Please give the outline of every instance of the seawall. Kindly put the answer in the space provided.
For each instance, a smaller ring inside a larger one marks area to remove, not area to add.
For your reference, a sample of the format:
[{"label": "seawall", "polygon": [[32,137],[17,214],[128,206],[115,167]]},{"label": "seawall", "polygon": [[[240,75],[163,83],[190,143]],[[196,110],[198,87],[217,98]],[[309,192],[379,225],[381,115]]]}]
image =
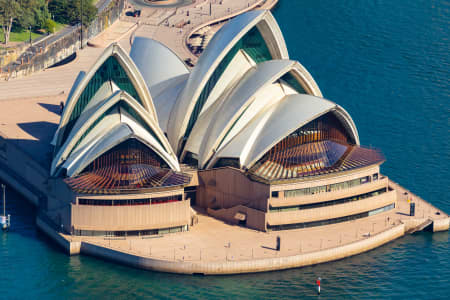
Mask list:
[{"label": "seawall", "polygon": [[33,204],[38,207],[40,201],[46,197],[46,185],[48,181],[48,171],[14,143],[8,140],[6,136],[0,132],[0,178],[13,188]]},{"label": "seawall", "polygon": [[405,224],[400,224],[381,233],[353,243],[310,253],[289,256],[270,258],[237,261],[199,262],[172,261],[152,258],[116,250],[87,242],[82,242],[81,247],[81,253],[87,254],[142,269],[173,273],[190,274],[219,275],[262,272],[280,270],[300,267],[337,260],[368,251],[385,244],[398,238],[405,234]]}]

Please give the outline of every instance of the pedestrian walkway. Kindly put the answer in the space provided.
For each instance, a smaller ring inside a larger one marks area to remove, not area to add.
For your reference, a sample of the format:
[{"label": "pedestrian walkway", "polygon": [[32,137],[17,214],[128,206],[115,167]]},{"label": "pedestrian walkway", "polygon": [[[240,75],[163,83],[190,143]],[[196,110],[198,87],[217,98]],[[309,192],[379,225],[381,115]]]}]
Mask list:
[{"label": "pedestrian walkway", "polygon": [[67,95],[78,73],[83,70],[88,71],[104,49],[102,48],[85,47],[85,49],[78,51],[76,60],[62,66],[48,69],[25,77],[14,79],[8,81],[0,80],[0,100],[11,99],[19,99],[42,96],[57,95],[63,92]]},{"label": "pedestrian walkway", "polygon": [[88,41],[88,45],[94,47],[105,48],[112,43],[120,40],[124,36],[135,28],[137,27],[137,22],[131,22],[119,20],[113,24],[106,30],[94,38]]}]

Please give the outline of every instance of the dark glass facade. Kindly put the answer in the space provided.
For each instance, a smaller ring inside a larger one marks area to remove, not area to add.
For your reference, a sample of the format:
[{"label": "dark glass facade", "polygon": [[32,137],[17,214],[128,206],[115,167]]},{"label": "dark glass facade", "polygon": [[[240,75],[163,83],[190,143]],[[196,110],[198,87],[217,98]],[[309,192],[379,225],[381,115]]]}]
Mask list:
[{"label": "dark glass facade", "polygon": [[195,123],[205,103],[214,87],[221,76],[237,53],[238,51],[243,50],[257,63],[273,59],[270,52],[261,34],[255,26],[239,40],[221,61],[208,80],[196,102],[195,106],[190,118],[184,137],[186,139],[188,138]]},{"label": "dark glass facade", "polygon": [[395,208],[395,204],[390,204],[382,208],[353,215],[330,219],[311,222],[297,223],[293,224],[273,225],[274,226],[268,225],[267,228],[268,231],[274,231],[305,228],[311,227],[327,225],[344,222],[358,219],[370,216],[387,211],[391,210],[391,209]]},{"label": "dark glass facade", "polygon": [[118,61],[116,57],[110,56],[100,67],[95,73],[86,86],[79,98],[69,118],[69,120],[66,126],[61,144],[63,144],[79,116],[95,94],[104,83],[110,81],[114,82],[121,90],[125,91],[140,103],[143,104],[128,75]]}]

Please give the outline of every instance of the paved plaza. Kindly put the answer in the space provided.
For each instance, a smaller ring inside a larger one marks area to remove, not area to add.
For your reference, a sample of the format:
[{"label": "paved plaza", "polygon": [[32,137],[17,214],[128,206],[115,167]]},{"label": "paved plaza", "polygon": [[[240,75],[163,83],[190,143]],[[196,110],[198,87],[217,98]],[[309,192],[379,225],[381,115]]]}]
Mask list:
[{"label": "paved plaza", "polygon": [[[199,212],[199,222],[187,232],[173,233],[162,236],[130,237],[73,237],[67,236],[68,240],[86,242],[125,253],[167,261],[190,261],[194,262],[237,261],[278,257],[285,257],[314,252],[337,247],[370,238],[409,220],[443,219],[448,217],[445,213],[420,198],[394,183],[390,182],[397,189],[398,199],[398,207],[388,212],[365,218],[336,224],[301,229],[266,232],[262,232],[238,226],[230,225]],[[409,199],[416,203],[416,213],[414,217],[409,216]],[[279,235],[281,242],[281,250],[276,252],[276,240]]]},{"label": "paved plaza", "polygon": [[[10,140],[18,145],[44,167],[49,167],[51,156],[50,142],[58,125],[60,117],[60,102],[65,100],[79,71],[88,71],[106,47],[113,42],[118,42],[126,51],[130,51],[132,38],[137,35],[155,39],[163,43],[184,59],[191,58],[195,63],[196,57],[186,48],[185,41],[189,34],[200,25],[240,11],[259,3],[268,6],[273,5],[274,1],[251,0],[247,1],[223,0],[202,1],[180,8],[171,8],[167,9],[144,7],[140,18],[128,17],[122,18],[97,37],[89,42],[89,46],[78,52],[75,60],[65,65],[45,70],[29,76],[8,81],[0,81],[0,132]],[[449,218],[446,214],[398,185],[391,183],[398,193],[398,206],[391,211],[357,220],[330,225],[301,229],[267,232],[261,232],[237,226],[230,225],[199,212],[198,221],[188,232],[174,233],[162,236],[130,237],[119,238],[64,236],[71,241],[80,241],[143,257],[148,257],[166,261],[239,261],[263,258],[284,257],[315,252],[357,242],[377,235],[403,223],[411,221],[423,222],[430,218],[434,220]],[[416,204],[416,217],[409,217],[409,207],[411,198]],[[281,250],[276,252],[276,242],[278,236],[281,241]],[[173,26],[190,20],[189,24],[179,27]],[[210,14],[208,7],[212,2]]]}]

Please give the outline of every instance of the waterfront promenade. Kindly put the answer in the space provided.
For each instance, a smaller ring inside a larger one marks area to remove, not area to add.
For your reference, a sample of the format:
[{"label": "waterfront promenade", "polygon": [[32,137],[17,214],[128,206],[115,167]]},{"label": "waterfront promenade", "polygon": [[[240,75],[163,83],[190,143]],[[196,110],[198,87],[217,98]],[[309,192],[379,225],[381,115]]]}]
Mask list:
[{"label": "waterfront promenade", "polygon": [[[396,188],[398,199],[397,207],[391,211],[362,219],[330,225],[302,229],[267,232],[267,233],[230,225],[199,212],[198,218],[199,222],[187,232],[177,233],[160,236],[132,237],[78,237],[62,235],[61,244],[73,254],[87,254],[145,269],[178,273],[229,274],[267,271],[305,266],[343,258],[364,252],[389,242],[406,234],[429,220],[435,223],[429,226],[435,231],[448,230],[449,217],[442,211],[393,182],[388,184]],[[409,216],[409,204],[408,199],[416,204],[416,216]],[[276,240],[279,235],[281,242],[281,251],[276,251]]]},{"label": "waterfront promenade", "polygon": [[[66,247],[72,254],[85,253],[133,265],[142,268],[184,273],[201,273],[210,274],[252,272],[290,268],[334,260],[366,251],[404,235],[408,231],[424,223],[429,219],[434,222],[435,227],[444,230],[448,229],[448,216],[413,194],[412,198],[416,205],[416,216],[410,218],[408,198],[412,194],[390,182],[396,188],[398,195],[398,206],[395,210],[359,220],[320,227],[265,233],[226,224],[199,212],[199,223],[192,227],[189,232],[178,233],[154,237],[102,238],[65,236],[50,229],[52,235],[64,238]],[[116,25],[112,26],[88,47],[79,52],[76,60],[66,65],[35,74],[31,76],[0,83],[0,117],[2,121],[0,129],[9,139],[17,144],[44,166],[48,166],[48,154],[51,149],[49,143],[59,121],[59,102],[65,100],[76,76],[80,70],[87,71],[103,50],[110,42],[117,41],[128,51],[133,34],[157,39],[169,46],[184,59],[192,56],[184,44],[187,35],[199,25],[203,20],[181,29],[163,25],[152,25],[149,20],[148,9],[143,10],[139,26],[126,18]],[[281,251],[275,250],[277,236],[281,237]],[[46,226],[42,222],[38,222],[44,231]]]},{"label": "waterfront promenade", "polygon": [[[198,58],[190,52],[186,46],[185,41],[189,34],[195,29],[201,28],[205,24],[222,20],[254,8],[269,8],[274,6],[279,0],[250,0],[246,2],[227,0],[219,1],[201,0],[180,8],[164,8],[142,7],[141,17],[123,16],[111,26],[95,38],[89,41],[89,46],[77,52],[77,58],[69,63],[58,67],[52,68],[23,77],[9,80],[0,80],[0,131],[42,164],[49,165],[48,157],[51,150],[49,143],[59,121],[59,102],[65,101],[76,77],[80,71],[88,71],[105,48],[113,42],[117,42],[128,52],[131,48],[130,42],[134,36],[141,36],[155,39],[167,45],[183,59],[191,58],[193,62]],[[178,28],[169,25],[179,23],[181,19],[190,21],[182,28]],[[211,1],[212,15],[205,13]],[[186,18],[186,14],[189,9],[189,18]],[[164,21],[168,22],[168,26]]]},{"label": "waterfront promenade", "polygon": [[[0,80],[0,100],[19,100],[32,97],[55,96],[63,93],[67,95],[78,73],[83,70],[87,71],[106,47],[113,42],[119,42],[124,49],[129,51],[131,47],[130,42],[134,36],[141,36],[158,40],[173,50],[182,59],[190,59],[195,62],[197,57],[190,52],[185,43],[186,38],[195,28],[199,28],[204,24],[235,15],[247,11],[251,2],[250,8],[268,8],[276,4],[279,0],[255,0],[243,1],[223,0],[221,5],[218,1],[212,0],[212,15],[206,14],[206,8],[211,0],[199,0],[188,6],[180,8],[164,8],[142,7],[141,17],[122,16],[120,20],[115,23],[94,39],[89,42],[89,46],[77,52],[77,58],[68,64],[36,73],[32,75],[7,81]],[[190,23],[181,28],[173,27],[170,24],[176,24],[181,18]],[[189,9],[189,17],[185,16]],[[164,25],[165,20],[170,23]]]}]

